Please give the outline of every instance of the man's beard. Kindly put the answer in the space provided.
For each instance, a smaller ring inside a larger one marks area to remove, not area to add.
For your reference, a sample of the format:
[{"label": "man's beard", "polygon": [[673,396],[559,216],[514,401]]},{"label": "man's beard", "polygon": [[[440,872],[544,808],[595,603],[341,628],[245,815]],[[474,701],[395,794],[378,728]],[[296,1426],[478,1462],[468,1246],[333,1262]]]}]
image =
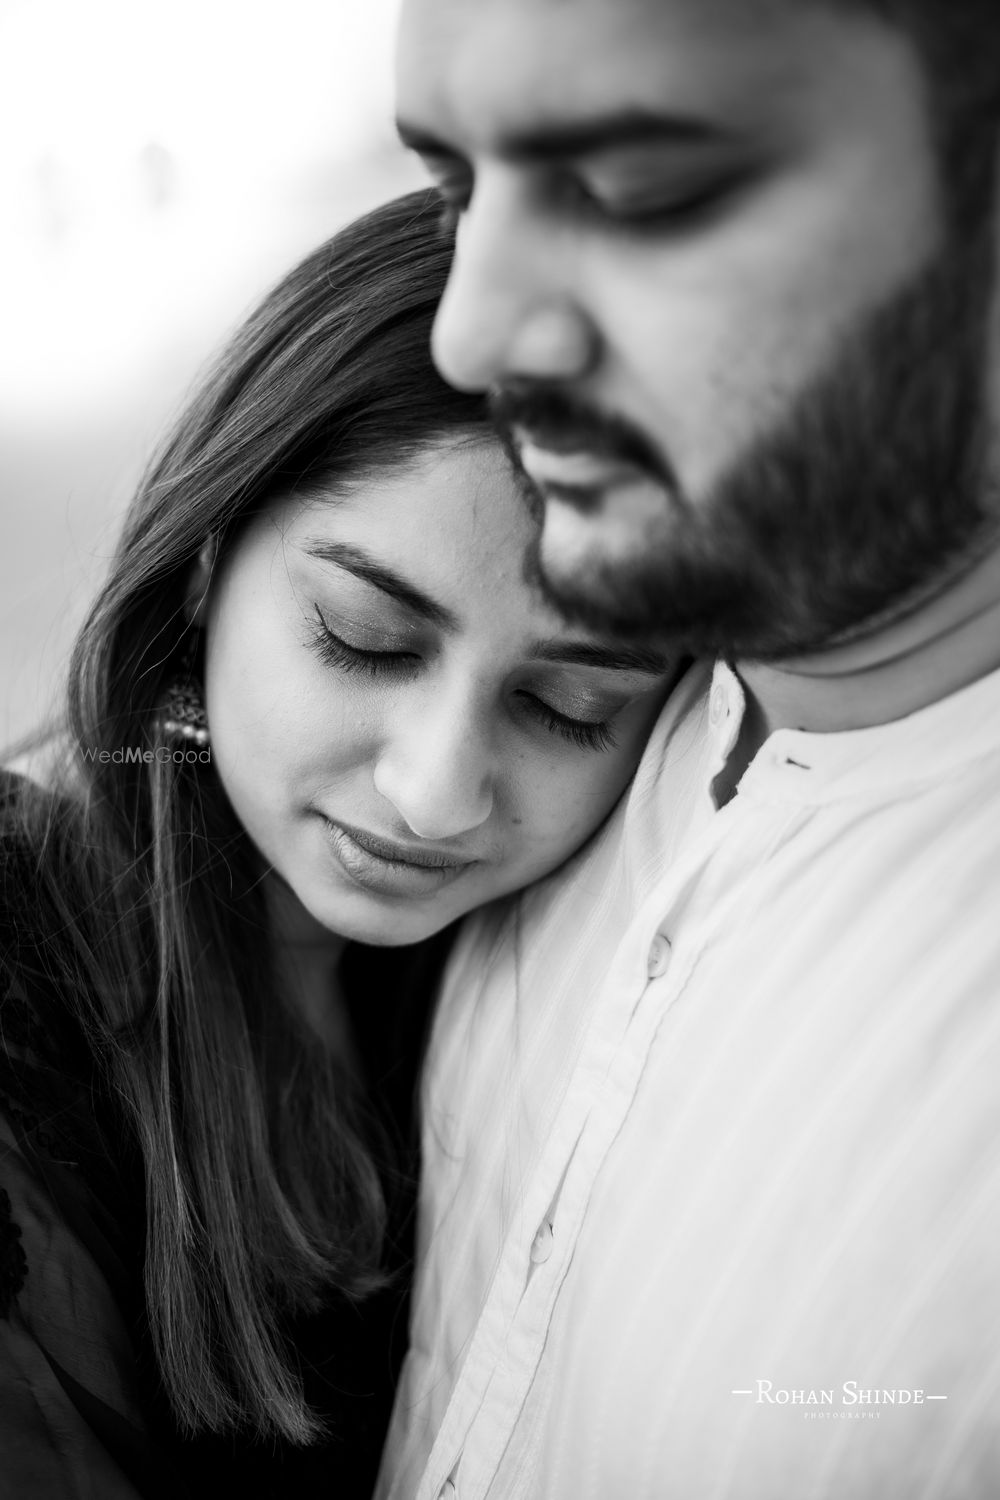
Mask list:
[{"label": "man's beard", "polygon": [[571,619],[596,629],[732,659],[772,660],[815,651],[865,632],[914,606],[972,560],[998,523],[989,478],[986,354],[992,272],[992,238],[985,236],[977,247],[942,254],[929,269],[858,322],[821,375],[809,382],[779,425],[752,445],[707,495],[694,502],[684,494],[668,464],[636,430],[552,389],[501,391],[495,405],[502,430],[521,425],[544,441],[545,432],[579,433],[580,446],[635,462],[663,487],[665,515],[654,546],[638,545],[628,561],[590,563],[576,576],[547,576],[538,548],[529,563],[549,600]]}]

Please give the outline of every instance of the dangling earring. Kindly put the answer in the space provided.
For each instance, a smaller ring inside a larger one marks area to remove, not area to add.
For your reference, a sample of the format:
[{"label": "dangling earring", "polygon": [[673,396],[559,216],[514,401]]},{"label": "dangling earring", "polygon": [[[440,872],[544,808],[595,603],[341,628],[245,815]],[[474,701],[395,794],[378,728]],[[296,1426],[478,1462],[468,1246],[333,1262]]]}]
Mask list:
[{"label": "dangling earring", "polygon": [[189,640],[177,675],[168,686],[163,706],[155,721],[156,728],[165,740],[205,748],[210,746],[210,734],[201,686],[195,671],[200,632],[194,631]]},{"label": "dangling earring", "polygon": [[210,733],[200,687],[193,677],[172,682],[168,690],[164,709],[156,722],[164,738],[196,744],[200,749],[210,746]]}]

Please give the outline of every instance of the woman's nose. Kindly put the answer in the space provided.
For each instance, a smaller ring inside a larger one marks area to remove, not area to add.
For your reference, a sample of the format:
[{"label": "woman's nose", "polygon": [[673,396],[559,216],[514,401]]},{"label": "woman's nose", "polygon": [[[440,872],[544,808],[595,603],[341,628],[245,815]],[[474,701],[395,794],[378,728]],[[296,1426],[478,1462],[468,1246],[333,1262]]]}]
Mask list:
[{"label": "woman's nose", "polygon": [[426,840],[450,840],[485,824],[493,811],[495,791],[495,767],[487,737],[467,712],[440,700],[435,711],[419,703],[405,725],[397,728],[384,742],[375,767],[374,782],[377,791],[387,799],[417,837]]},{"label": "woman's nose", "polygon": [[572,258],[561,251],[559,238],[533,222],[531,214],[519,203],[516,191],[485,182],[478,184],[461,221],[451,273],[435,322],[432,340],[434,360],[445,379],[460,389],[478,390],[515,380],[564,383],[579,380],[591,371],[599,355],[599,334],[572,282]]}]

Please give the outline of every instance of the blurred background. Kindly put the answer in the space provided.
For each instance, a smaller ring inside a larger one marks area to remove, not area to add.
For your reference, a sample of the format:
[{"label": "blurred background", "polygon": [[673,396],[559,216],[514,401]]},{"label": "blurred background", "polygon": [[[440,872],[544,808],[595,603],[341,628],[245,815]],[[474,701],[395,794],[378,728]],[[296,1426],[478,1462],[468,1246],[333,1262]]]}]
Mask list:
[{"label": "blurred background", "polygon": [[69,643],[113,547],[118,517],[144,462],[202,366],[253,302],[298,257],[360,211],[424,181],[420,168],[399,148],[393,130],[392,47],[396,0],[0,0],[0,746],[8,745],[44,717],[56,696]]}]

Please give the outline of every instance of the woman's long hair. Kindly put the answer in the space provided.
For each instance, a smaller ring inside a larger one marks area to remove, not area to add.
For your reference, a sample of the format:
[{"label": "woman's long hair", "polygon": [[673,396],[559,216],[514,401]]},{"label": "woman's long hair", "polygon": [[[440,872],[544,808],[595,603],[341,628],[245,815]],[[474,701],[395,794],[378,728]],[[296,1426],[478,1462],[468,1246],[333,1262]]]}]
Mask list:
[{"label": "woman's long hair", "polygon": [[435,195],[420,191],[380,208],[343,230],[284,279],[242,327],[139,486],[108,578],[79,637],[69,670],[68,719],[73,795],[59,798],[24,788],[17,813],[38,873],[34,898],[49,978],[82,1026],[112,1097],[121,1100],[141,1152],[146,1184],[146,1308],[162,1383],[183,1431],[249,1429],[303,1443],[317,1433],[283,1331],[290,1316],[318,1308],[334,1292],[356,1296],[379,1284],[385,1209],[378,1171],[346,1083],[275,981],[261,883],[262,867],[211,769],[134,753],[155,747],[164,694],[191,647],[184,606],[191,570],[210,535],[223,553],[251,512],[295,487],[382,471],[442,436],[486,429],[480,400],[451,391],[435,374],[428,355],[431,326],[452,251],[439,228]]}]

